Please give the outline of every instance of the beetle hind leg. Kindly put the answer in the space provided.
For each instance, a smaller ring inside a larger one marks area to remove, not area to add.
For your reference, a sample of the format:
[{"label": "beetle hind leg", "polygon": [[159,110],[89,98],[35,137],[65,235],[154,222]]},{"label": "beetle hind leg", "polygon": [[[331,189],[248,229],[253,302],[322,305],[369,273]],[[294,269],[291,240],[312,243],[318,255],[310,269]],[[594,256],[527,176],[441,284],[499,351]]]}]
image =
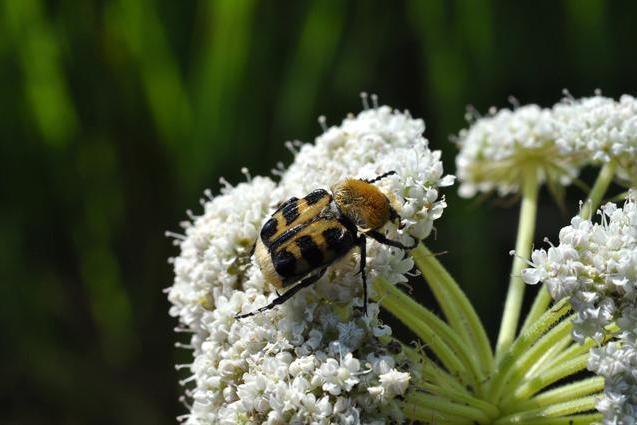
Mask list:
[{"label": "beetle hind leg", "polygon": [[267,305],[249,313],[235,315],[235,319],[240,319],[252,316],[259,313],[269,310],[285,302],[299,291],[315,283],[322,277],[326,270],[326,268],[323,268],[317,273],[302,280],[302,281],[274,299],[271,303]]}]

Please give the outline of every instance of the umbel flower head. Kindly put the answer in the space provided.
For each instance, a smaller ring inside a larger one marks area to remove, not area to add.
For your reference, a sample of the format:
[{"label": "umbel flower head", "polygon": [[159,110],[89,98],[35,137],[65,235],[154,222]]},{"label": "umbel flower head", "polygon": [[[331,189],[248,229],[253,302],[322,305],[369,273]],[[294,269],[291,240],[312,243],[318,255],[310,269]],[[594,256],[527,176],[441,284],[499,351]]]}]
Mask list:
[{"label": "umbel flower head", "polygon": [[513,109],[491,110],[488,116],[477,119],[469,128],[461,131],[456,139],[460,149],[456,159],[457,175],[461,183],[459,190],[460,196],[471,197],[480,192],[489,192],[497,190],[500,195],[517,193],[528,173],[532,173],[539,182],[550,181],[556,184],[567,185],[578,175],[580,164],[572,153],[560,150],[556,143],[558,133],[550,109],[543,109],[536,105],[527,105]]},{"label": "umbel flower head", "polygon": [[569,185],[585,164],[600,165],[614,161],[617,165],[616,176],[633,186],[637,181],[637,166],[634,158],[637,151],[637,101],[633,96],[623,95],[618,101],[598,95],[575,100],[570,94],[551,108],[541,108],[536,105],[526,105],[513,110],[505,109],[490,111],[489,115],[478,119],[467,129],[462,130],[457,139],[460,151],[456,158],[457,174],[460,181],[460,196],[470,197],[479,192],[490,192],[496,189],[500,195],[518,192],[526,173],[533,172],[540,183],[546,181],[554,187]]},{"label": "umbel flower head", "polygon": [[553,107],[553,113],[555,124],[559,134],[556,142],[562,151],[583,154],[595,164],[600,164],[616,161],[619,166],[617,173],[621,179],[633,184],[637,183],[637,167],[634,159],[637,152],[637,99],[629,95],[622,95],[618,101],[599,95],[580,99],[567,97]]},{"label": "umbel flower head", "polygon": [[604,394],[596,407],[603,413],[607,424],[634,424],[637,411],[637,205],[633,193],[621,209],[611,202],[599,209],[600,224],[577,217],[571,219],[571,224],[559,232],[560,245],[534,251],[532,258],[532,267],[523,271],[523,279],[530,284],[544,282],[553,298],[557,300],[569,297],[576,314],[573,324],[573,338],[582,344],[586,338],[593,338],[598,344],[610,340],[607,344],[591,350],[588,369],[605,378]]},{"label": "umbel flower head", "polygon": [[[249,254],[261,226],[277,204],[292,196],[300,197],[317,188],[329,189],[334,183],[347,177],[368,178],[389,171],[397,172],[377,184],[407,224],[401,231],[390,225],[385,229],[393,238],[406,241],[427,236],[446,205],[439,195],[439,187],[451,184],[454,179],[444,176],[439,152],[431,152],[423,136],[424,122],[384,106],[370,109],[344,120],[340,126],[327,129],[313,144],[300,145],[293,164],[284,172],[278,185],[268,178],[257,177],[233,187],[227,184],[219,195],[205,200],[203,214],[184,224],[185,234],[176,240],[182,251],[174,260],[175,282],[169,290],[170,313],[180,319],[180,330],[192,332],[193,364],[183,366],[192,374],[182,382],[192,387],[185,392],[190,398],[189,413],[182,417],[188,423],[278,423],[371,423],[403,419],[397,397],[404,395],[418,372],[391,340],[391,329],[380,321],[378,304],[370,303],[366,317],[358,309],[363,303],[360,276],[356,276],[358,255],[351,254],[332,266],[318,283],[301,291],[280,307],[242,320],[235,320],[235,314],[253,311],[273,300],[276,296]],[[371,278],[381,275],[394,283],[406,281],[404,274],[412,268],[412,262],[399,250],[370,241],[368,245],[367,266]]]}]

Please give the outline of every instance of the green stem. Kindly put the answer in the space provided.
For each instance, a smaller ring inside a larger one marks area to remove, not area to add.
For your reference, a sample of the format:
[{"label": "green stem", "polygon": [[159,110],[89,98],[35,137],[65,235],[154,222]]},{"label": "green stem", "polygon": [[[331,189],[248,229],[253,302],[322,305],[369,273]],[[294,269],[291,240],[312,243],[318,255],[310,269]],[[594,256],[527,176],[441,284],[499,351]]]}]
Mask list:
[{"label": "green stem", "polygon": [[529,326],[536,322],[539,317],[546,311],[550,304],[552,300],[552,298],[544,284],[539,289],[532,306],[522,326],[521,333],[528,329]]},{"label": "green stem", "polygon": [[[613,334],[619,331],[619,327],[614,323],[606,326],[607,335],[600,343],[590,338],[586,339],[583,344],[576,343],[571,346],[553,358],[545,365],[544,370],[552,369],[557,365],[559,365],[568,360],[589,352],[590,348],[596,346],[603,345],[611,338]],[[568,341],[572,341],[572,338],[568,337]]]},{"label": "green stem", "polygon": [[490,417],[494,418],[499,416],[500,412],[498,408],[492,404],[480,399],[471,396],[466,393],[453,390],[453,389],[446,386],[435,385],[430,383],[421,383],[416,385],[428,393],[435,396],[443,396],[453,402],[476,408],[482,411]]},{"label": "green stem", "polygon": [[590,219],[599,206],[608,188],[614,177],[617,166],[617,162],[615,160],[611,160],[602,167],[593,187],[586,202],[584,204],[580,213],[580,216],[585,219]]},{"label": "green stem", "polygon": [[[470,378],[473,387],[477,389],[485,379],[484,375],[478,364],[478,360],[470,348],[450,326],[430,311],[419,304],[384,278],[380,277],[373,282],[373,288],[377,292],[379,301],[381,305],[417,334],[422,337],[430,335],[426,333],[420,335],[417,330],[430,329],[434,332],[434,338],[440,339],[446,344],[458,355],[459,359],[471,374]],[[431,342],[423,339],[427,343]]]},{"label": "green stem", "polygon": [[520,382],[526,377],[533,364],[540,360],[546,351],[566,337],[570,337],[570,333],[572,328],[571,318],[567,318],[544,335],[531,347],[514,362],[510,369],[507,381],[504,387],[504,393],[510,395],[500,404],[507,405],[518,400],[514,399],[515,395],[514,391],[518,388]]},{"label": "green stem", "polygon": [[494,425],[517,424],[521,423],[528,424],[544,423],[551,424],[556,422],[545,420],[550,419],[555,420],[561,416],[572,415],[578,413],[594,410],[597,403],[597,396],[590,396],[582,398],[552,405],[538,409],[525,412],[518,413],[504,417],[494,422]]},{"label": "green stem", "polygon": [[513,412],[535,409],[550,405],[564,402],[596,393],[604,389],[604,377],[596,376],[572,383],[550,390],[530,399],[514,404],[506,406],[506,412]]},{"label": "green stem", "polygon": [[508,349],[515,339],[525,287],[525,283],[521,280],[521,272],[529,258],[535,230],[535,224],[537,212],[537,202],[539,187],[536,170],[533,168],[525,172],[522,188],[522,202],[519,219],[515,252],[510,278],[509,287],[505,303],[504,311],[496,346],[496,352],[497,358]]},{"label": "green stem", "polygon": [[[473,384],[466,372],[465,366],[460,360],[456,354],[445,342],[438,333],[429,324],[417,320],[409,315],[399,316],[401,307],[403,307],[397,299],[399,290],[391,285],[393,289],[384,287],[381,289],[378,282],[385,280],[381,278],[374,282],[375,288],[381,297],[387,298],[381,301],[382,305],[393,314],[400,318],[421,340],[425,342],[447,369],[460,379],[463,383]],[[388,292],[392,295],[387,296]]]},{"label": "green stem", "polygon": [[588,353],[587,353],[562,363],[554,368],[550,369],[539,375],[528,380],[518,387],[513,396],[513,399],[518,400],[526,399],[537,393],[546,387],[570,375],[572,375],[585,369],[588,361]]},{"label": "green stem", "polygon": [[410,361],[421,366],[424,381],[431,382],[451,389],[456,392],[469,395],[467,388],[455,377],[450,374],[428,358],[422,349],[413,348],[397,340],[394,340],[401,345],[403,351]]},{"label": "green stem", "polygon": [[470,423],[485,424],[491,423],[491,418],[485,414],[482,410],[469,406],[452,402],[445,398],[431,395],[415,391],[406,396],[406,402],[415,404],[425,409],[431,409],[439,411],[445,414],[458,416],[461,418],[470,420]]},{"label": "green stem", "polygon": [[498,369],[493,379],[492,384],[489,390],[489,401],[495,403],[500,400],[502,394],[509,374],[517,359],[549,329],[566,315],[571,310],[570,300],[566,298],[557,303],[548,311],[543,314],[527,331],[520,335],[510,347],[502,356],[498,364]]},{"label": "green stem", "polygon": [[549,368],[549,365],[553,364],[553,359],[557,356],[561,355],[562,352],[574,342],[569,335],[556,342],[554,346],[550,347],[546,352],[535,364],[531,366],[526,374],[527,378],[541,373],[545,370]]},{"label": "green stem", "polygon": [[465,339],[466,343],[476,350],[482,370],[488,375],[492,372],[494,365],[493,355],[485,329],[471,303],[457,283],[432,252],[421,243],[411,253],[418,268],[427,281],[437,301],[452,327],[459,335]]},{"label": "green stem", "polygon": [[406,417],[419,423],[431,425],[473,425],[474,423],[471,419],[450,413],[441,411],[433,407],[425,407],[418,403],[406,401],[402,403],[402,410]]}]

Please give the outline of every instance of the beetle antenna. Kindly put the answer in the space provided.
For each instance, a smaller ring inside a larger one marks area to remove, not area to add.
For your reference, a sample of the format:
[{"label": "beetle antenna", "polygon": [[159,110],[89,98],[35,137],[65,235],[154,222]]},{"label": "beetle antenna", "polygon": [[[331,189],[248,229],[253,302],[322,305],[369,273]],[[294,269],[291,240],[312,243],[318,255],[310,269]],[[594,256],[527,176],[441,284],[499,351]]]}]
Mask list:
[{"label": "beetle antenna", "polygon": [[374,183],[382,179],[391,175],[397,174],[397,172],[395,171],[389,171],[374,178],[369,180],[367,179],[363,179],[364,182],[369,183]]}]

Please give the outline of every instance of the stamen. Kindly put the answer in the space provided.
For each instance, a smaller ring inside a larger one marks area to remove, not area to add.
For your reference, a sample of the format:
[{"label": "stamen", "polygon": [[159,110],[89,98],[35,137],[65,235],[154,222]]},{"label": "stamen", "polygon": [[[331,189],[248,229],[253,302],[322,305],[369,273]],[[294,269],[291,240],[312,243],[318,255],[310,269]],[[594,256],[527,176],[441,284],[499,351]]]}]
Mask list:
[{"label": "stamen", "polygon": [[[529,260],[521,256],[516,254],[515,250],[511,250],[509,253],[509,255],[513,256],[521,260],[528,265],[532,267],[536,267],[534,266],[536,265]],[[521,275],[510,275],[516,277],[521,277]]]},{"label": "stamen", "polygon": [[164,233],[165,237],[168,237],[180,240],[186,240],[186,236],[175,232],[169,231],[165,231]]},{"label": "stamen", "polygon": [[514,109],[518,109],[520,107],[520,103],[518,99],[511,95],[508,97],[509,104],[510,102]]},{"label": "stamen", "polygon": [[[220,184],[222,184],[226,190],[231,189],[233,188],[232,184],[231,184],[223,177],[222,176],[219,180]],[[212,193],[208,188],[204,193],[208,196],[210,200],[213,200],[214,196],[212,196]]]},{"label": "stamen", "polygon": [[476,121],[482,117],[479,111],[472,105],[467,105],[466,107],[465,120],[470,123]]},{"label": "stamen", "polygon": [[246,178],[247,182],[251,182],[252,178],[247,167],[243,167],[241,168],[241,172]]},{"label": "stamen", "polygon": [[297,150],[295,145],[293,141],[286,141],[284,144],[287,149],[295,156],[298,154],[298,150]]},{"label": "stamen", "polygon": [[572,95],[568,89],[564,88],[562,91],[563,97],[564,95],[564,100],[568,101],[568,103],[572,103],[576,100],[575,99]]},{"label": "stamen", "polygon": [[192,367],[193,364],[191,363],[189,364],[178,364],[174,366],[175,368],[175,370],[180,370],[185,368],[189,368]]},{"label": "stamen", "polygon": [[324,132],[328,130],[328,128],[326,122],[326,116],[322,115],[318,117],[318,122]]},{"label": "stamen", "polygon": [[176,420],[181,423],[182,422],[184,422],[190,418],[191,414],[189,413],[187,414],[180,415],[176,417]]},{"label": "stamen", "polygon": [[189,410],[193,409],[192,408],[192,407],[187,401],[186,397],[184,396],[180,396],[179,398],[179,402],[183,405]]},{"label": "stamen", "polygon": [[378,95],[376,94],[371,94],[371,98],[373,107],[374,109],[378,109],[379,106],[378,101]]},{"label": "stamen", "polygon": [[195,375],[191,375],[191,376],[185,379],[179,381],[179,385],[182,386],[184,386],[190,382],[194,381],[196,378],[196,376]]},{"label": "stamen", "polygon": [[368,94],[365,92],[361,92],[360,95],[364,111],[370,109],[368,101]]},{"label": "stamen", "polygon": [[283,163],[283,162],[280,161],[276,163],[276,168],[272,168],[271,171],[272,174],[279,177],[282,177],[285,172],[285,167]]}]

